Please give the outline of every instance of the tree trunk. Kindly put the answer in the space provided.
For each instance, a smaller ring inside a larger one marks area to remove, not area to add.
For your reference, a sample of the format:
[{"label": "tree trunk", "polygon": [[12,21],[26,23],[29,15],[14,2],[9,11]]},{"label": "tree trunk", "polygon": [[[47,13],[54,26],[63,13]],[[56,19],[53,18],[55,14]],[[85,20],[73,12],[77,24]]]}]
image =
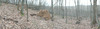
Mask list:
[{"label": "tree trunk", "polygon": [[7,5],[8,4],[8,0],[6,0]]},{"label": "tree trunk", "polygon": [[2,1],[1,0],[0,1],[0,7],[2,3]]},{"label": "tree trunk", "polygon": [[62,0],[59,0],[59,9],[58,7],[59,12],[58,12],[60,15],[60,1]]},{"label": "tree trunk", "polygon": [[68,10],[66,8],[66,0],[65,1],[65,8],[64,12],[65,13],[66,12],[66,13],[65,17],[66,15],[66,22],[67,24],[67,11],[66,10]]},{"label": "tree trunk", "polygon": [[77,20],[76,24],[80,24],[79,13],[79,0],[77,0],[77,4],[76,11]]},{"label": "tree trunk", "polygon": [[39,0],[39,8],[38,8],[40,11],[41,7],[41,0]]},{"label": "tree trunk", "polygon": [[90,0],[91,7],[89,8],[91,9],[90,12],[90,18],[93,19],[93,18],[92,14],[91,16],[92,12],[91,10],[93,10],[92,7],[92,1]]},{"label": "tree trunk", "polygon": [[18,0],[17,9],[18,11],[19,9],[19,4],[20,0]]},{"label": "tree trunk", "polygon": [[29,21],[28,18],[28,7],[27,0],[26,0],[26,4],[27,16],[27,23]]},{"label": "tree trunk", "polygon": [[53,14],[54,14],[53,9],[53,0],[51,0],[51,6],[52,12],[52,17],[51,18],[53,22],[53,20],[54,15]]},{"label": "tree trunk", "polygon": [[24,0],[22,0],[22,4],[21,11],[21,15],[24,16],[24,11],[23,13],[24,9]]},{"label": "tree trunk", "polygon": [[64,14],[64,9],[63,4],[63,0],[61,0],[61,7],[62,13],[63,13],[62,17],[63,19],[65,15]]},{"label": "tree trunk", "polygon": [[94,0],[93,3],[93,19],[91,24],[93,28],[97,23],[97,20],[96,22],[97,18],[97,8],[96,10],[97,6],[97,0]]}]

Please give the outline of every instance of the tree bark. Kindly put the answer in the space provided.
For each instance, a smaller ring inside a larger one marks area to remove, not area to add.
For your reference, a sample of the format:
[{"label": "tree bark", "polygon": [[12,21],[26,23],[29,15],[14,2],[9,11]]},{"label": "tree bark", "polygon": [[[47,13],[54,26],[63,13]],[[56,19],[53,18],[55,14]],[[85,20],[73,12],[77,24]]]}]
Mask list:
[{"label": "tree bark", "polygon": [[22,0],[21,12],[21,15],[24,16],[24,11],[23,13],[24,9],[24,0]]},{"label": "tree bark", "polygon": [[40,11],[41,7],[41,0],[39,0],[39,8],[38,8]]},{"label": "tree bark", "polygon": [[96,22],[97,18],[97,8],[96,10],[97,6],[97,0],[93,0],[93,17],[92,24],[91,24],[93,28],[97,23],[97,20]]},{"label": "tree bark", "polygon": [[27,0],[26,0],[26,4],[27,16],[27,23],[29,21],[28,18],[29,18],[28,15],[28,7]]},{"label": "tree bark", "polygon": [[54,20],[53,19],[54,15],[53,14],[54,14],[53,9],[53,0],[51,0],[51,6],[52,12],[52,17],[51,18],[53,22]]},{"label": "tree bark", "polygon": [[2,1],[1,0],[0,1],[0,7],[2,3]]},{"label": "tree bark", "polygon": [[19,9],[19,4],[20,0],[18,0],[17,9],[18,11]]},{"label": "tree bark", "polygon": [[[65,1],[65,7],[64,14],[66,12],[66,16],[65,14],[66,18],[66,24],[67,22],[67,14],[66,4],[66,0]],[[66,11],[65,11],[65,10],[66,10]]]},{"label": "tree bark", "polygon": [[80,4],[79,0],[77,0],[77,4],[76,11],[77,20],[76,24],[80,24],[81,19],[79,17],[79,4]]}]

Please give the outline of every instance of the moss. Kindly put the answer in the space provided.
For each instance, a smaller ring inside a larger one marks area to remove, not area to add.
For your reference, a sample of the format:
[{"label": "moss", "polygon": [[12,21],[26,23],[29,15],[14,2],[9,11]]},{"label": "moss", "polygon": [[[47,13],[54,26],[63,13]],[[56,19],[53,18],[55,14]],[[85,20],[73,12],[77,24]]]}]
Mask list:
[{"label": "moss", "polygon": [[22,9],[21,12],[21,16],[24,16],[24,13]]}]

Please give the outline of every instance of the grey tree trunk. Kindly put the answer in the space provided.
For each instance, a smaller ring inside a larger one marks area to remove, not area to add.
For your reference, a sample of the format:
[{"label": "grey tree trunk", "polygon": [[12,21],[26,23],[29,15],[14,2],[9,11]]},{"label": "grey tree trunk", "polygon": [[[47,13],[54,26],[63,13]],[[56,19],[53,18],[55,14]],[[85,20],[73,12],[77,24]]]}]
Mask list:
[{"label": "grey tree trunk", "polygon": [[77,4],[76,11],[77,20],[76,24],[80,24],[79,13],[78,14],[79,10],[79,0],[77,0]]},{"label": "grey tree trunk", "polygon": [[41,7],[41,0],[39,0],[39,8],[38,8],[40,11]]},{"label": "grey tree trunk", "polygon": [[58,7],[59,11],[58,13],[60,14],[60,5],[61,7],[60,3],[61,5],[60,1],[62,0],[59,0],[59,9]]},{"label": "grey tree trunk", "polygon": [[97,0],[93,0],[93,19],[91,23],[92,27],[93,27],[97,24],[97,20],[96,22],[97,18],[97,8],[96,10],[97,6]]},{"label": "grey tree trunk", "polygon": [[29,18],[28,15],[28,7],[27,0],[26,0],[26,4],[27,16],[27,23],[29,21],[28,18]]},{"label": "grey tree trunk", "polygon": [[[91,28],[92,26],[93,16],[92,12],[94,11],[90,11],[90,17],[92,21],[91,22]],[[92,1],[90,0],[91,8],[89,9],[93,10],[92,7],[93,9],[92,5]]]},{"label": "grey tree trunk", "polygon": [[67,11],[66,4],[66,0],[65,1],[65,5],[64,14],[66,11],[66,16],[65,14],[66,18],[66,24],[67,22]]},{"label": "grey tree trunk", "polygon": [[[92,12],[91,10],[90,13],[90,18],[93,19]],[[92,1],[90,0],[91,7],[89,8],[92,10],[93,10],[92,7]]]},{"label": "grey tree trunk", "polygon": [[24,16],[24,11],[23,13],[24,9],[24,0],[22,0],[22,4],[21,11],[21,15]]},{"label": "grey tree trunk", "polygon": [[63,19],[65,15],[64,14],[64,9],[63,4],[63,0],[61,0],[61,7],[62,13],[63,13],[62,17]]},{"label": "grey tree trunk", "polygon": [[1,0],[0,1],[0,7],[2,3],[2,1]]},{"label": "grey tree trunk", "polygon": [[54,15],[53,14],[54,14],[53,9],[53,0],[51,0],[51,6],[52,12],[52,17],[51,18],[53,22],[54,20],[53,19]]},{"label": "grey tree trunk", "polygon": [[20,0],[18,0],[17,9],[18,10],[19,10],[19,6]]}]

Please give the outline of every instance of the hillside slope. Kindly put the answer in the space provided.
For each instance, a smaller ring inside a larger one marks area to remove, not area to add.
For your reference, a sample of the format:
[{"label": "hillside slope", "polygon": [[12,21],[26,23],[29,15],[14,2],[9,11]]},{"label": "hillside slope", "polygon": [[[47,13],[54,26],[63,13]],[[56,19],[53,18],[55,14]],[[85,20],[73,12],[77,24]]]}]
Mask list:
[{"label": "hillside slope", "polygon": [[76,22],[76,19],[75,18],[69,19],[72,17],[68,17],[67,20],[68,18],[67,23],[67,25],[65,20],[67,19],[65,18],[64,19],[59,16],[56,15],[54,18],[54,21],[48,20],[49,21],[45,21],[43,18],[36,16],[30,16],[30,14],[37,13],[37,10],[33,10],[29,9],[29,22],[25,21],[27,20],[26,16],[27,18],[26,14],[26,10],[24,10],[25,16],[21,16],[20,13],[20,11],[18,11],[16,6],[11,4],[7,4],[3,3],[1,7],[0,5],[0,18],[1,16],[0,21],[0,28],[3,29],[93,29],[91,28],[90,27],[90,19],[88,18],[84,18],[79,25],[74,23]]}]

